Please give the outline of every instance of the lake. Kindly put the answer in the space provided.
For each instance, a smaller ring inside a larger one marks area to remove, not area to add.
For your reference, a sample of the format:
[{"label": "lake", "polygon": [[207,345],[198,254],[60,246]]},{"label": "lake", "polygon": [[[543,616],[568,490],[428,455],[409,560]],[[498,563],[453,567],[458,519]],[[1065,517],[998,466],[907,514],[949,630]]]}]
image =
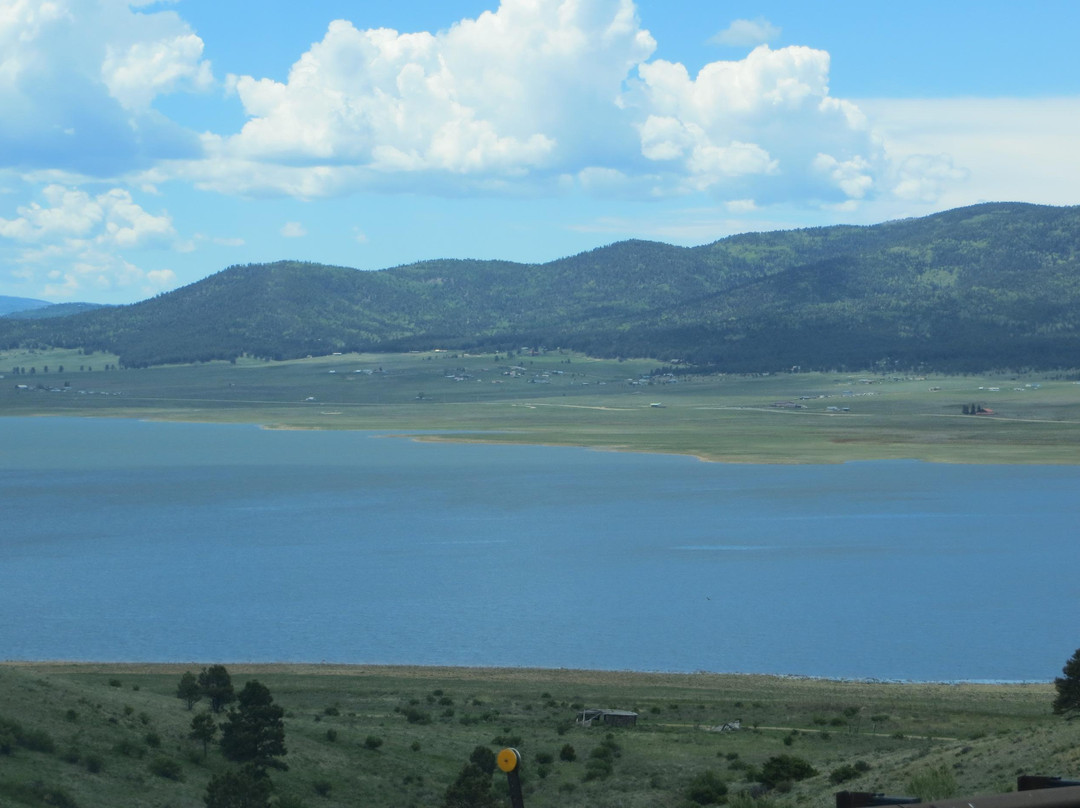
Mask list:
[{"label": "lake", "polygon": [[0,418],[0,659],[29,660],[382,663],[765,673],[912,680],[1050,680],[1080,643],[1080,578],[1077,574],[1080,474],[1079,467],[938,465],[909,461],[790,466],[707,464],[692,458],[543,447],[430,443],[363,432],[275,431],[240,425],[157,423],[113,419]]}]

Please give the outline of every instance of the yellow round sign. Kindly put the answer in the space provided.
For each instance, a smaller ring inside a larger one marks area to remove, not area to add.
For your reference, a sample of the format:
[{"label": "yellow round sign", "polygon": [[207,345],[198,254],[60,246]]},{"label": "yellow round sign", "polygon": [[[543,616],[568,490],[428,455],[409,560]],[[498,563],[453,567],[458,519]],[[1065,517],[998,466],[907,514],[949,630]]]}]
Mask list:
[{"label": "yellow round sign", "polygon": [[515,748],[505,748],[498,753],[497,760],[497,764],[503,772],[509,773],[515,770],[519,764],[520,760],[520,754]]}]

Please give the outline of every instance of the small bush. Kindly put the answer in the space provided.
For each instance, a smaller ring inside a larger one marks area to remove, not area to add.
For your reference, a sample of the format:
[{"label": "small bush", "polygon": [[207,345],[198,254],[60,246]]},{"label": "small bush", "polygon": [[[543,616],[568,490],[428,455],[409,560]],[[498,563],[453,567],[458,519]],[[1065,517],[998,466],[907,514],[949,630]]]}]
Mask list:
[{"label": "small bush", "polygon": [[100,773],[104,767],[104,760],[98,755],[92,754],[85,757],[84,764],[88,772],[92,774]]},{"label": "small bush", "polygon": [[832,771],[829,776],[830,782],[835,785],[851,780],[859,776],[860,772],[854,765],[844,765]]},{"label": "small bush", "polygon": [[492,750],[485,746],[476,746],[471,753],[469,757],[469,762],[482,772],[488,775],[493,774],[497,767],[497,756]]},{"label": "small bush", "polygon": [[340,712],[339,708],[335,706],[329,706],[324,709],[324,714],[327,716],[339,716]]},{"label": "small bush", "polygon": [[380,748],[383,744],[383,739],[377,736],[369,735],[364,742],[364,747],[369,750],[374,751]]},{"label": "small bush", "polygon": [[4,795],[18,800],[20,804],[48,806],[52,808],[78,808],[78,805],[73,797],[61,788],[51,787],[39,782],[35,782],[28,784],[4,782]]},{"label": "small bush", "polygon": [[947,765],[942,765],[936,768],[927,770],[913,776],[909,781],[907,787],[907,791],[924,802],[952,797],[957,793],[958,787],[953,771]]},{"label": "small bush", "polygon": [[78,712],[73,709],[68,709],[65,714],[65,720],[71,723],[77,723],[79,716]]},{"label": "small bush", "polygon": [[419,741],[413,741],[410,746],[411,751],[415,752],[419,752],[422,747]]},{"label": "small bush", "polygon": [[131,758],[141,758],[145,753],[144,749],[129,739],[124,739],[116,744],[113,748],[114,752],[120,755]]},{"label": "small bush", "polygon": [[698,805],[719,805],[725,801],[727,793],[727,785],[713,770],[707,770],[697,775],[691,782],[686,791],[686,798]]},{"label": "small bush", "polygon": [[760,782],[768,787],[783,790],[779,786],[811,777],[817,774],[816,770],[806,760],[787,754],[769,758],[762,767],[760,775]]},{"label": "small bush", "polygon": [[535,757],[538,763],[542,765],[549,764],[553,763],[555,757],[549,752],[538,752]]},{"label": "small bush", "polygon": [[181,765],[178,761],[162,756],[153,759],[148,766],[149,771],[156,776],[175,781],[181,781],[183,778],[183,773]]},{"label": "small bush", "polygon": [[50,754],[54,753],[56,748],[53,740],[49,733],[43,730],[25,730],[21,735],[17,735],[16,738],[18,745],[28,750]]},{"label": "small bush", "polygon": [[111,678],[108,683],[110,687],[118,688],[122,688],[122,683],[119,679]]},{"label": "small bush", "polygon": [[332,789],[332,785],[329,781],[323,780],[313,782],[313,787],[317,795],[325,798],[329,797]]},{"label": "small bush", "polygon": [[338,730],[331,728],[326,730],[325,736],[327,741],[333,743],[338,740]]},{"label": "small bush", "polygon": [[605,779],[611,775],[613,771],[613,766],[611,760],[607,758],[590,757],[586,763],[586,769],[584,777],[585,782],[600,779]]},{"label": "small bush", "polygon": [[160,748],[161,744],[161,736],[156,732],[149,732],[144,736],[144,740],[147,745],[152,748]]},{"label": "small bush", "polygon": [[562,747],[559,754],[560,760],[567,762],[574,762],[577,758],[576,751],[572,745],[568,743]]},{"label": "small bush", "polygon": [[430,713],[411,706],[405,709],[403,713],[408,723],[422,725],[426,725],[432,723],[432,718]]}]

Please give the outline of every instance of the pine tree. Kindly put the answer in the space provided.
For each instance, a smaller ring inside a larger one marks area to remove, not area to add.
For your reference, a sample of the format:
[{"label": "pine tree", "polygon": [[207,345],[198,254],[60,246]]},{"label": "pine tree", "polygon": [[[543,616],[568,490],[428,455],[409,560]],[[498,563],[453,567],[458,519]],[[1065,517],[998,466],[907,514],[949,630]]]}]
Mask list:
[{"label": "pine tree", "polygon": [[229,711],[227,720],[222,727],[221,748],[226,758],[236,762],[249,764],[257,771],[264,773],[267,767],[287,770],[288,766],[278,759],[287,753],[284,738],[283,708],[275,704],[269,690],[255,679],[247,682],[237,698],[237,707]]},{"label": "pine tree", "polygon": [[1080,649],[1077,649],[1062,669],[1064,676],[1056,678],[1054,682],[1057,694],[1053,702],[1053,712],[1071,717],[1080,711]]}]

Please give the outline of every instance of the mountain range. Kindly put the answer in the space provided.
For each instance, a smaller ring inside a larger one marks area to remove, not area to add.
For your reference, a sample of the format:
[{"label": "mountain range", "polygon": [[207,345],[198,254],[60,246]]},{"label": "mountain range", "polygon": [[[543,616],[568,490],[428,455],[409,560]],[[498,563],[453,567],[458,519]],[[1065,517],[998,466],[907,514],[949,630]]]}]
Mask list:
[{"label": "mountain range", "polygon": [[649,357],[735,372],[805,369],[925,368],[959,372],[1004,368],[1071,368],[1080,366],[1080,207],[1053,207],[1014,203],[990,203],[870,226],[841,226],[737,235],[697,248],[628,240],[544,264],[440,259],[371,272],[292,261],[230,267],[195,283],[139,303],[35,320],[0,319],[0,347],[51,345],[112,351],[129,367],[252,356],[277,359],[352,351],[399,351],[441,348],[473,351],[561,347],[599,356]]}]

